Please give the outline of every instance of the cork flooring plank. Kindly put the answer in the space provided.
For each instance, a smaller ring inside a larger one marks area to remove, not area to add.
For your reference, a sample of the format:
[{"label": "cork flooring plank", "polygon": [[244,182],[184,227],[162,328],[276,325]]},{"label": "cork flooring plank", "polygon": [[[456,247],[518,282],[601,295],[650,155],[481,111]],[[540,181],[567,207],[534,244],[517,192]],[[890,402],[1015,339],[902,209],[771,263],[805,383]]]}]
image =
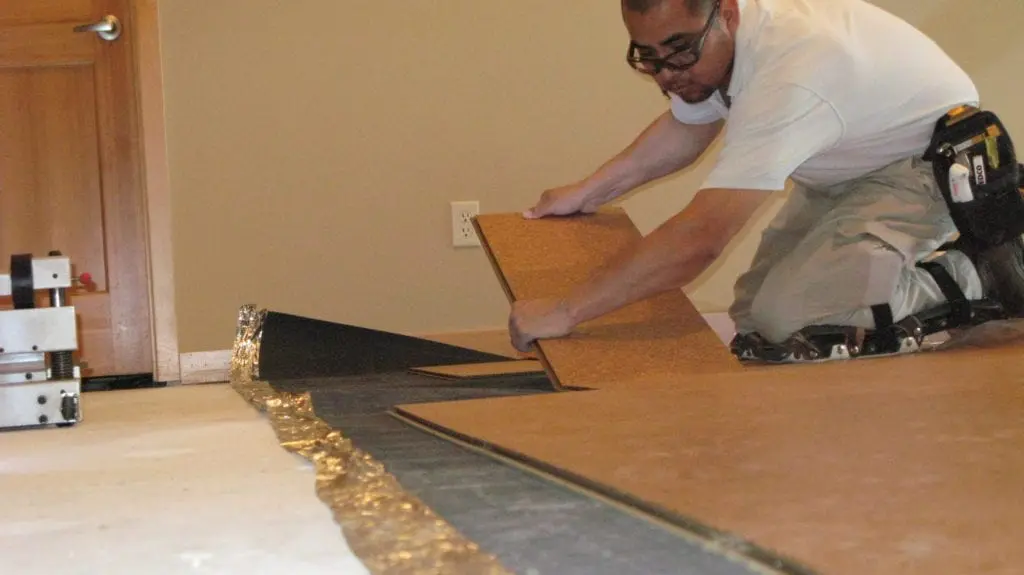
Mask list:
[{"label": "cork flooring plank", "polygon": [[[556,388],[589,388],[628,387],[633,383],[652,379],[683,378],[699,373],[719,373],[743,369],[680,289],[626,307],[606,316],[581,325],[568,337],[539,341],[537,354]],[[577,284],[583,282],[616,254],[640,240],[642,236],[625,212],[620,209],[610,209],[590,215],[529,220],[516,213],[479,215],[474,222],[483,246],[509,301],[564,295]]]},{"label": "cork flooring plank", "polygon": [[967,349],[908,357],[693,377],[684,385],[467,401],[458,403],[398,406],[396,415],[438,433],[597,492],[648,513],[768,563],[777,558],[783,572],[837,574],[1019,573],[1024,563],[1020,534],[1024,527],[1024,366],[1020,345],[990,349]]},{"label": "cork flooring plank", "polygon": [[545,370],[538,360],[513,360],[511,361],[430,366],[411,368],[410,372],[418,374],[456,380],[471,380],[497,377],[545,375]]}]

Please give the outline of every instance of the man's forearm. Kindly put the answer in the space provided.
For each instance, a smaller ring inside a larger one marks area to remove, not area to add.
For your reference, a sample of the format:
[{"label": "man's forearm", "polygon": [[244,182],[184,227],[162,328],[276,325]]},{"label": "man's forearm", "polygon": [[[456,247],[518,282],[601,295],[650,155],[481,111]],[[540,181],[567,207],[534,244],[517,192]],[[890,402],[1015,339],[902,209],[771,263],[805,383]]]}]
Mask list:
[{"label": "man's forearm", "polygon": [[714,246],[717,242],[709,235],[713,233],[696,222],[684,220],[676,216],[643,239],[634,251],[620,254],[587,283],[577,288],[566,300],[567,309],[575,325],[604,315],[637,301],[643,300],[671,289],[677,289],[689,283],[703,272],[719,256]]},{"label": "man's forearm", "polygon": [[758,191],[716,190],[700,192],[688,208],[674,216],[641,240],[635,248],[618,255],[588,282],[576,288],[565,300],[567,311],[576,325],[669,290],[681,288],[694,280],[718,258],[729,242],[748,220],[768,194]]},{"label": "man's forearm", "polygon": [[690,166],[701,156],[720,131],[722,122],[705,125],[688,125],[678,122],[672,115],[671,111],[666,111],[650,125],[625,149],[603,165],[584,181],[603,202],[610,201],[640,186]]}]

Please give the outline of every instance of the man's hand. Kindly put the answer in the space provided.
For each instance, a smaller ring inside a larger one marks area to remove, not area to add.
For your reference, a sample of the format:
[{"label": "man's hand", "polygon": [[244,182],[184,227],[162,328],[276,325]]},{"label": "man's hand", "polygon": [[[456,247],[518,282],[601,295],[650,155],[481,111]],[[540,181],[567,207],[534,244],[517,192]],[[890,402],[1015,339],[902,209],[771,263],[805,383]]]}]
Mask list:
[{"label": "man's hand", "polygon": [[667,110],[649,125],[629,146],[607,161],[590,176],[579,182],[545,191],[536,205],[523,212],[524,218],[535,219],[550,216],[566,216],[581,213],[593,213],[601,206],[612,201],[646,183],[668,175],[689,166],[702,155],[717,136],[724,124],[720,121],[708,124],[692,125],[683,124],[675,119],[671,110]]},{"label": "man's hand", "polygon": [[528,219],[536,219],[551,216],[567,216],[579,213],[593,213],[600,207],[605,198],[597,197],[584,183],[577,183],[544,191],[536,205],[525,211],[523,215]]},{"label": "man's hand", "polygon": [[536,339],[560,337],[569,334],[576,325],[564,300],[550,299],[516,301],[513,305],[509,320],[509,331],[512,343],[517,350],[525,353],[530,351],[530,346]]}]

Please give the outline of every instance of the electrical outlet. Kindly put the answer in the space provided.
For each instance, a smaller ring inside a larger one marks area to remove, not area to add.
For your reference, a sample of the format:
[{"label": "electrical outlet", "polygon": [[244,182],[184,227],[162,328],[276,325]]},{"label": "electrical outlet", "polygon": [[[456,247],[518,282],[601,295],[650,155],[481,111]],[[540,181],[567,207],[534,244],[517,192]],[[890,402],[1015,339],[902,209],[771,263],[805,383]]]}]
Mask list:
[{"label": "electrical outlet", "polygon": [[480,246],[480,242],[472,223],[472,218],[479,214],[479,201],[453,201],[451,205],[452,227],[452,246],[457,247]]}]

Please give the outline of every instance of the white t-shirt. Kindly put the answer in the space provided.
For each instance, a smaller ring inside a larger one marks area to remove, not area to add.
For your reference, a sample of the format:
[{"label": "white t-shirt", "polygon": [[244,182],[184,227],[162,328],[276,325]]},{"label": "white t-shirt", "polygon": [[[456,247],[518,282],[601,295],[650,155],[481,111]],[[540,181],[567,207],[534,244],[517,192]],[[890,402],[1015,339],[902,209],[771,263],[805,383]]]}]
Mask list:
[{"label": "white t-shirt", "polygon": [[783,190],[787,177],[813,188],[849,180],[925,150],[940,116],[958,104],[978,104],[978,91],[969,76],[934,42],[906,22],[863,0],[739,0],[741,15],[736,37],[736,58],[728,94],[733,103],[728,109],[718,91],[710,100],[692,106],[671,94],[671,108],[678,121],[700,124],[726,119],[724,146],[703,188]]}]

